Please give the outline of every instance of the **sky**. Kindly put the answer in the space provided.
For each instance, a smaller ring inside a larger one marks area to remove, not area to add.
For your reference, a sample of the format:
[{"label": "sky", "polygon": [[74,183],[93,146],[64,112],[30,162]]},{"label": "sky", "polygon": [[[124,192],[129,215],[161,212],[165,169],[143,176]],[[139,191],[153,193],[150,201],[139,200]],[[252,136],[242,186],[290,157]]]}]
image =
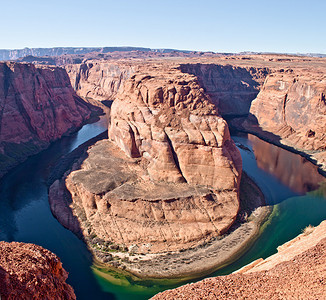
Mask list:
[{"label": "sky", "polygon": [[237,52],[246,51],[292,53],[326,53],[326,24],[325,20],[326,0],[214,0],[163,0],[114,0],[78,0],[0,0],[0,49],[19,49],[27,47],[84,47],[129,46],[222,52]]}]

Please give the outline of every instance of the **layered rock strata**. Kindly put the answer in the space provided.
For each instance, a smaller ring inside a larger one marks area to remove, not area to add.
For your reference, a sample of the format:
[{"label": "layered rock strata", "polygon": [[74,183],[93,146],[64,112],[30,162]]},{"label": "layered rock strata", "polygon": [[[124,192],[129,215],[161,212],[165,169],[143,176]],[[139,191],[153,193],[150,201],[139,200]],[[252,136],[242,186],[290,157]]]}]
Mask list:
[{"label": "layered rock strata", "polygon": [[113,100],[117,94],[120,88],[123,89],[123,82],[130,77],[133,72],[133,67],[127,63],[126,64],[107,61],[95,60],[89,60],[79,64],[69,64],[64,66],[70,78],[71,83],[78,95],[84,98],[89,98],[97,100]]},{"label": "layered rock strata", "polygon": [[226,298],[235,299],[320,299],[324,298],[326,290],[325,284],[326,266],[326,220],[317,227],[313,228],[308,227],[301,235],[278,248],[278,253],[264,260],[262,259],[256,261],[237,272],[231,275],[205,279],[199,282],[185,285],[173,290],[166,291],[156,295],[152,299],[218,299]]},{"label": "layered rock strata", "polygon": [[0,245],[0,299],[76,299],[73,289],[66,281],[68,274],[63,268],[61,263],[58,257],[49,251],[37,245],[20,243],[16,242],[9,243],[1,241]]},{"label": "layered rock strata", "polygon": [[296,149],[310,155],[326,167],[326,79],[325,72],[316,68],[303,69],[299,68],[295,69],[287,68],[272,72],[266,79],[261,91],[253,102],[250,111],[253,116],[242,124],[244,128],[270,140]]},{"label": "layered rock strata", "polygon": [[209,64],[201,63],[195,64],[189,63],[180,65],[180,71],[197,76],[201,85],[209,95],[215,105],[223,116],[234,115],[248,115],[251,103],[255,99],[261,88],[267,75],[270,71],[269,68],[263,67],[254,67],[225,65],[210,63]]},{"label": "layered rock strata", "polygon": [[[66,186],[72,195],[72,202],[70,206],[78,219],[85,239],[92,248],[102,251],[102,261],[111,259],[110,249],[138,253],[158,253],[188,249],[204,243],[226,232],[236,219],[239,208],[238,191],[241,173],[241,156],[230,137],[227,124],[217,113],[213,104],[200,86],[196,77],[182,72],[169,66],[149,64],[143,67],[138,66],[134,74],[125,82],[123,90],[119,92],[112,106],[109,133],[110,141],[100,141],[88,151],[89,157],[81,164],[81,169],[73,172],[66,178]],[[60,182],[55,182],[50,190],[50,199],[60,198]],[[141,270],[133,271],[139,275]]]},{"label": "layered rock strata", "polygon": [[95,108],[78,97],[72,88],[68,76],[64,69],[47,67],[37,67],[31,64],[11,63],[0,63],[0,175],[4,174],[7,170],[30,155],[35,154],[49,145],[49,143],[78,128],[86,119],[90,117],[92,110]]}]

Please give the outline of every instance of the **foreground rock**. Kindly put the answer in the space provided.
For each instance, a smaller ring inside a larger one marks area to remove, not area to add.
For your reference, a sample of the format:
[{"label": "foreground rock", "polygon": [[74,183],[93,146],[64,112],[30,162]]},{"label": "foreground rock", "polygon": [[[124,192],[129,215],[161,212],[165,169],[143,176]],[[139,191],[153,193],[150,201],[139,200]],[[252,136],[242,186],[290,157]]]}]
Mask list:
[{"label": "foreground rock", "polygon": [[30,64],[10,63],[0,63],[0,176],[12,167],[23,160],[28,156],[36,153],[48,146],[53,141],[77,129],[84,121],[90,117],[91,113],[95,108],[78,97],[72,88],[68,76],[64,69],[47,67],[36,67]]},{"label": "foreground rock", "polygon": [[326,291],[325,283],[326,269],[326,220],[315,228],[307,228],[303,234],[283,245],[278,248],[278,253],[264,260],[259,260],[246,267],[234,274],[212,278],[209,278],[199,282],[182,286],[176,289],[163,292],[156,295],[152,299],[232,299],[323,299]]},{"label": "foreground rock", "polygon": [[68,274],[63,268],[61,263],[58,257],[49,251],[39,246],[15,242],[10,243],[4,242],[0,242],[0,299],[76,299],[73,289],[66,281]]},{"label": "foreground rock", "polygon": [[[230,137],[227,124],[216,112],[215,107],[199,85],[196,77],[182,72],[167,65],[148,64],[144,67],[138,66],[133,76],[125,82],[123,91],[119,92],[112,107],[109,133],[110,141],[101,141],[89,150],[88,157],[82,164],[81,169],[73,172],[66,178],[66,185],[72,196],[72,207],[74,215],[78,218],[83,235],[90,246],[103,253],[97,257],[102,261],[106,262],[112,258],[109,250],[117,250],[121,253],[126,252],[127,260],[134,254],[147,253],[156,254],[171,251],[181,251],[204,244],[212,239],[225,233],[235,221],[239,210],[238,192],[241,173],[241,156]],[[51,206],[60,210],[61,205],[55,205],[60,197],[60,182],[55,182],[50,189]],[[141,275],[143,270],[132,269],[134,273]],[[54,215],[61,215],[57,210]]]}]

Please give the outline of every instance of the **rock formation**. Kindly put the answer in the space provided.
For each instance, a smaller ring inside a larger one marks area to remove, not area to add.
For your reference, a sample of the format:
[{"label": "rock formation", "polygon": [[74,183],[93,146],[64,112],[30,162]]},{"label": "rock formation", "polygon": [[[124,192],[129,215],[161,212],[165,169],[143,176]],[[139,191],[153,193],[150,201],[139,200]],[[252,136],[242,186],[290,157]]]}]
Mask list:
[{"label": "rock formation", "polygon": [[63,268],[59,258],[54,254],[47,250],[37,245],[20,243],[16,242],[9,243],[1,241],[0,244],[0,299],[76,299],[73,289],[66,281],[68,274]]},{"label": "rock formation", "polygon": [[[135,72],[124,84],[123,90],[119,91],[112,106],[109,133],[110,141],[100,141],[88,151],[89,156],[82,164],[81,169],[73,172],[66,178],[66,185],[72,196],[72,208],[79,221],[84,236],[92,248],[109,249],[129,250],[130,253],[159,253],[190,248],[204,243],[224,233],[235,221],[239,208],[238,191],[241,172],[241,157],[230,136],[226,122],[218,115],[213,104],[200,86],[195,76],[182,73],[179,69],[166,65],[147,64],[135,66]],[[56,182],[50,189],[51,206],[55,207],[56,199],[61,197],[58,188],[61,184]],[[60,211],[53,214],[59,215]]]},{"label": "rock formation", "polygon": [[97,100],[113,100],[119,90],[123,85],[124,81],[130,77],[134,69],[128,63],[124,64],[107,61],[92,60],[79,64],[69,64],[65,66],[65,68],[70,78],[71,83],[78,95],[84,98],[91,98]]},{"label": "rock formation", "polygon": [[7,170],[30,155],[35,154],[49,145],[49,143],[78,128],[91,114],[93,106],[87,103],[77,96],[72,88],[68,77],[64,69],[47,67],[36,67],[30,64],[10,63],[0,63],[0,176],[4,174]]},{"label": "rock formation", "polygon": [[317,227],[313,228],[308,227],[301,235],[278,248],[278,253],[264,260],[262,259],[256,261],[237,272],[227,276],[221,276],[213,278],[208,278],[199,282],[185,285],[173,290],[169,290],[158,294],[152,298],[161,300],[176,299],[260,299],[320,299],[324,298],[326,290],[326,284],[325,279],[326,271],[326,220]]},{"label": "rock formation", "polygon": [[[250,112],[253,116],[243,124],[244,128],[270,140],[274,142],[281,143],[313,156],[318,161],[326,166],[326,77],[324,69],[310,68],[305,69],[301,68],[287,68],[278,70],[273,72],[267,77],[262,89],[252,104]],[[249,121],[254,119],[254,123]],[[256,120],[259,125],[255,125]]]},{"label": "rock formation", "polygon": [[244,67],[228,65],[214,64],[215,63],[205,64],[201,63],[195,64],[188,63],[190,64],[182,64],[180,68],[182,72],[193,74],[197,76],[201,85],[209,95],[213,103],[218,107],[219,111],[223,116],[232,115],[248,115],[251,103],[256,97],[269,71],[269,69],[265,67]]}]

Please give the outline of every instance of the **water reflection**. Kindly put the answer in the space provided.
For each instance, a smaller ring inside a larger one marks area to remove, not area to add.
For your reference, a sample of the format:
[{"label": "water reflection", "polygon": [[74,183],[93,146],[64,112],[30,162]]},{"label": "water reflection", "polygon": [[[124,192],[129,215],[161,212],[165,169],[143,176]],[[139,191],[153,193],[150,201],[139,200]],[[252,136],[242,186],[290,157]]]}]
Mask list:
[{"label": "water reflection", "polygon": [[263,170],[273,175],[292,190],[297,193],[304,194],[318,188],[321,182],[322,182],[326,179],[318,172],[318,168],[307,160],[299,155],[290,152],[286,150],[268,143],[260,139],[253,135],[248,134],[248,138],[250,142],[257,162],[257,166]]}]

